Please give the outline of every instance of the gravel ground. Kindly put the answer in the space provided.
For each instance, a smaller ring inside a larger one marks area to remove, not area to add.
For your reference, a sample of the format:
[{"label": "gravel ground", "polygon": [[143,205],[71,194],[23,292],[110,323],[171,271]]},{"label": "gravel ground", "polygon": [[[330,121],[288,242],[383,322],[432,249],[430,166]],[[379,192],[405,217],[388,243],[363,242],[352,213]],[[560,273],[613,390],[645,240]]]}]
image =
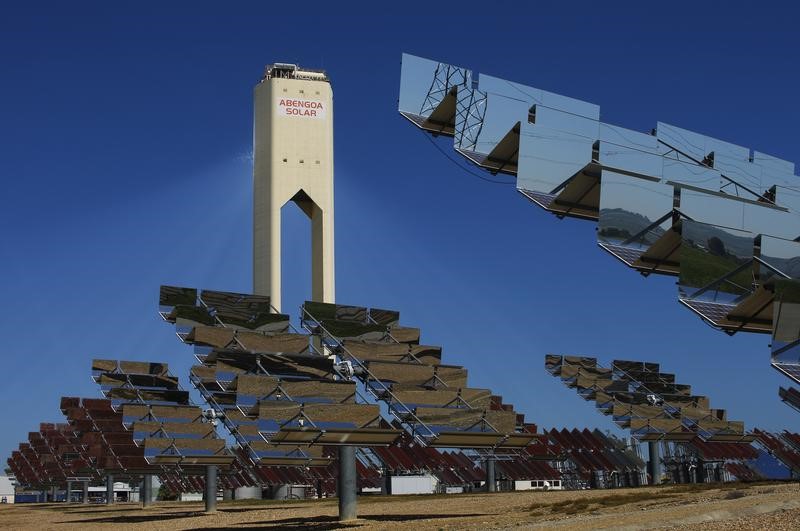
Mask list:
[{"label": "gravel ground", "polygon": [[800,530],[800,485],[793,483],[784,484],[728,485],[697,489],[673,487],[585,491],[541,492],[519,492],[433,496],[363,497],[359,499],[359,520],[347,524],[338,522],[336,500],[302,500],[290,502],[219,502],[217,514],[205,515],[199,503],[160,503],[151,508],[143,509],[133,504],[119,504],[111,507],[55,504],[0,505],[0,529],[74,529],[87,530],[100,528],[164,530],[215,529],[303,529],[318,530],[356,528],[367,530],[400,529],[429,530],[558,528],[567,530],[596,529],[700,529],[704,531],[738,529]]}]

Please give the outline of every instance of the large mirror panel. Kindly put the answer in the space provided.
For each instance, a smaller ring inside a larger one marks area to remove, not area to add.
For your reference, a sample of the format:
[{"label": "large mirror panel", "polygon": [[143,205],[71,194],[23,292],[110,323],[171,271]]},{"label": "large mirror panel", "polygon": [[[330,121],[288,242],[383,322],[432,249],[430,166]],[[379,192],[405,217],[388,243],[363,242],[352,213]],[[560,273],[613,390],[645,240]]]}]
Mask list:
[{"label": "large mirror panel", "polygon": [[733,303],[740,297],[751,292],[753,285],[753,269],[754,233],[688,220],[683,220],[682,227],[681,265],[679,280],[679,290],[682,297],[694,299]]},{"label": "large mirror panel", "polygon": [[420,127],[434,133],[453,134],[456,102],[458,92],[469,86],[470,73],[466,69],[444,63],[437,62],[403,53],[402,60],[400,89],[398,108],[401,114]]},{"label": "large mirror panel", "polygon": [[609,252],[630,266],[634,266],[644,252],[652,246],[670,230],[673,220],[673,187],[666,184],[632,177],[603,169],[601,179],[600,208],[598,222],[598,244]]}]

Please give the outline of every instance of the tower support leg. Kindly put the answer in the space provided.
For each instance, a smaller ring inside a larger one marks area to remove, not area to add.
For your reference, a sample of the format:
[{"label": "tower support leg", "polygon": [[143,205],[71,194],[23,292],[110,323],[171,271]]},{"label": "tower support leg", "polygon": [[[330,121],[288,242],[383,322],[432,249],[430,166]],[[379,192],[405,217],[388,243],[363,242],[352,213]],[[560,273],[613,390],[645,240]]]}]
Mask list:
[{"label": "tower support leg", "polygon": [[485,464],[486,470],[486,478],[487,492],[496,492],[497,488],[495,468],[496,463],[494,458],[491,457],[486,460]]},{"label": "tower support leg", "polygon": [[144,474],[142,482],[141,497],[142,507],[149,507],[152,505],[153,497],[152,488],[153,490],[153,476],[149,474]]},{"label": "tower support leg", "polygon": [[357,494],[356,473],[355,447],[351,446],[341,446],[339,449],[339,464],[338,491],[339,521],[349,521],[357,518]]},{"label": "tower support leg", "polygon": [[214,465],[208,465],[206,468],[206,482],[205,505],[205,511],[208,513],[212,513],[216,512],[217,477],[217,467]]},{"label": "tower support leg", "polygon": [[106,504],[111,506],[114,502],[114,480],[113,475],[106,475]]},{"label": "tower support leg", "polygon": [[649,441],[649,467],[653,485],[661,484],[661,477],[662,473],[660,451],[660,441]]},{"label": "tower support leg", "polygon": [[392,477],[391,471],[388,467],[384,467],[383,472],[383,485],[382,494],[387,495],[391,495]]}]

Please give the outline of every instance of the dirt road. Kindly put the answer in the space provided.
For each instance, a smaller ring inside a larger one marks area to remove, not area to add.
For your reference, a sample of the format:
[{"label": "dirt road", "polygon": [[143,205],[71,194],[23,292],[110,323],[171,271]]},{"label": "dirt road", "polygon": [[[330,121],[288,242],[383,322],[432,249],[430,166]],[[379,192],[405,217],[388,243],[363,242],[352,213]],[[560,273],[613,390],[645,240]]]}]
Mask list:
[{"label": "dirt road", "polygon": [[357,528],[366,530],[379,529],[405,529],[424,530],[457,529],[555,528],[564,530],[597,529],[702,529],[706,531],[728,529],[800,530],[800,484],[782,484],[690,486],[590,491],[534,492],[424,496],[363,497],[359,499],[359,520],[347,524],[338,522],[336,500],[262,501],[219,502],[218,513],[205,515],[202,504],[163,502],[145,510],[132,503],[109,506],[66,505],[62,503],[5,505],[0,507],[0,529],[73,529],[88,530],[101,528],[163,530],[216,529],[305,529],[318,530]]}]

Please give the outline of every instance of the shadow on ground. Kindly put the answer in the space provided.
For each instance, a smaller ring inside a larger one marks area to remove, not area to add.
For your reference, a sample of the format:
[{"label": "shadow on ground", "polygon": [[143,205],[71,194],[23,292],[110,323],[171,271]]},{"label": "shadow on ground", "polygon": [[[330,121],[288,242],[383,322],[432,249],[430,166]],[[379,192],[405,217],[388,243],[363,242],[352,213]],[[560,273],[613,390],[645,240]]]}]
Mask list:
[{"label": "shadow on ground", "polygon": [[143,510],[142,514],[134,515],[124,515],[100,518],[94,519],[90,518],[79,520],[69,520],[58,522],[64,524],[87,523],[99,524],[102,523],[115,524],[138,523],[152,522],[177,519],[205,516],[204,511],[189,511],[169,513],[159,512],[144,512]]},{"label": "shadow on ground", "polygon": [[[404,522],[418,520],[459,518],[486,516],[482,513],[462,514],[414,514],[392,515],[362,515],[358,520],[350,522],[339,522],[337,516],[320,516],[304,518],[293,518],[270,520],[258,522],[249,522],[238,524],[244,528],[251,528],[249,527],[285,530],[302,530],[323,531],[357,527],[363,524],[375,522]],[[191,531],[225,531],[231,527],[209,528],[204,527],[190,530]]]},{"label": "shadow on ground", "polygon": [[119,512],[123,510],[133,510],[129,508],[103,509],[87,509],[67,509],[63,512],[70,515],[73,514],[93,514],[112,513]]},{"label": "shadow on ground", "polygon": [[306,504],[307,505],[294,504],[290,506],[279,506],[277,505],[273,507],[267,506],[251,506],[236,508],[220,508],[218,507],[217,511],[221,513],[240,513],[256,511],[284,510],[288,507],[292,509],[301,508],[312,507],[312,505]]}]

